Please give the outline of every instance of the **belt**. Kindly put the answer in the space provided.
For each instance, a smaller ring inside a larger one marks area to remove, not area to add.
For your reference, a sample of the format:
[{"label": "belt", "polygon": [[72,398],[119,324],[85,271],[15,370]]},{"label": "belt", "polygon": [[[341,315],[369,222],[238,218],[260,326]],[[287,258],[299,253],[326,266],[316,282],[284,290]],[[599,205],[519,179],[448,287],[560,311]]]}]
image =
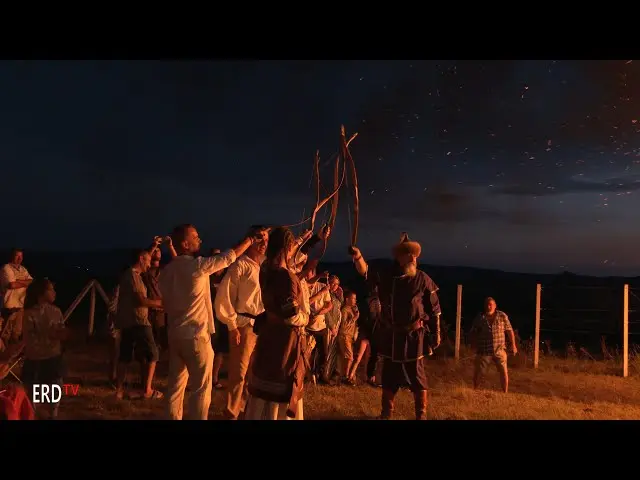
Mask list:
[{"label": "belt", "polygon": [[238,315],[249,318],[255,320],[256,320],[257,316],[258,315],[255,315],[247,313],[238,312],[237,315]]},{"label": "belt", "polygon": [[394,332],[403,333],[410,332],[418,330],[423,327],[427,328],[426,327],[426,325],[422,320],[418,320],[408,325],[399,326],[397,325],[393,325],[391,326]]}]

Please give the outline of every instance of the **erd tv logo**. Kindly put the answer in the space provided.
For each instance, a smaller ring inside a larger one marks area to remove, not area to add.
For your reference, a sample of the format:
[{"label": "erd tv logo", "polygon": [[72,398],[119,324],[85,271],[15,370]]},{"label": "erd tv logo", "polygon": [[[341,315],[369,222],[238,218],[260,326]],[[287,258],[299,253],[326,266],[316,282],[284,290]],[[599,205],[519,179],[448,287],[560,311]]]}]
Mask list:
[{"label": "erd tv logo", "polygon": [[37,404],[58,403],[61,399],[63,392],[65,396],[78,396],[79,384],[65,384],[61,386],[56,384],[51,385],[45,384],[34,384],[32,393],[33,403]]}]

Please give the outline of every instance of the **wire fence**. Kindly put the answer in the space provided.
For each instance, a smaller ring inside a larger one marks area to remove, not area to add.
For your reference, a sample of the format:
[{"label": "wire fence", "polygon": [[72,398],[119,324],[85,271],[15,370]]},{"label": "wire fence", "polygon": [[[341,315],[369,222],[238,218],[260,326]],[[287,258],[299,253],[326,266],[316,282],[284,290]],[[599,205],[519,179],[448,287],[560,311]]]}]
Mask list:
[{"label": "wire fence", "polygon": [[[476,281],[471,281],[466,285],[441,285],[439,296],[443,311],[444,338],[451,347],[453,356],[459,360],[461,347],[469,344],[469,334],[473,321],[482,310],[485,299],[490,296],[496,300],[499,309],[507,313],[522,347],[533,356],[533,367],[537,368],[540,354],[546,355],[574,350],[583,353],[586,358],[595,358],[609,359],[622,356],[623,376],[628,376],[628,369],[630,341],[634,340],[640,345],[640,288],[633,288],[626,284],[606,285],[594,285],[536,284],[529,281],[497,282],[480,283]],[[71,290],[80,291],[81,285],[74,285],[64,296],[61,306],[76,304],[69,316],[79,319],[89,317],[89,335],[106,329],[106,304],[101,300],[96,302],[91,296],[96,295],[89,290],[88,300],[74,302]],[[105,287],[106,295],[110,294],[112,286],[106,278],[104,282],[97,282]]]},{"label": "wire fence", "polygon": [[468,343],[468,335],[474,320],[482,311],[484,300],[491,295],[496,301],[499,309],[507,313],[521,343],[525,344],[533,355],[533,366],[537,369],[540,354],[552,354],[560,350],[567,354],[578,352],[581,356],[593,359],[599,358],[609,360],[622,356],[622,376],[628,376],[629,342],[634,339],[640,344],[640,288],[631,288],[628,284],[612,285],[594,285],[582,286],[558,284],[532,284],[524,285],[517,283],[497,289],[473,284],[468,286],[458,285],[454,296],[450,290],[440,296],[444,311],[456,311],[455,320],[446,315],[447,340],[454,344],[454,357],[459,360],[461,346]]}]

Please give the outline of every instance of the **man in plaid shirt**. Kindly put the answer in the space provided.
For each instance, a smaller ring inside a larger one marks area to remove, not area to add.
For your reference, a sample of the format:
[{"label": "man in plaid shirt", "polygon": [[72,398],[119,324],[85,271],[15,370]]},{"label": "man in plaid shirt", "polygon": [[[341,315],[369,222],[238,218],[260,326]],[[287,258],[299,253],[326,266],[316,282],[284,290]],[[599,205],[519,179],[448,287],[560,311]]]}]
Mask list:
[{"label": "man in plaid shirt", "polygon": [[502,388],[505,394],[508,390],[507,353],[506,334],[508,333],[511,352],[514,356],[517,352],[514,332],[507,315],[496,308],[496,301],[489,296],[485,301],[484,313],[480,314],[474,321],[471,331],[471,344],[477,351],[473,381],[475,390],[479,387],[484,372],[491,362],[496,365],[500,378]]}]

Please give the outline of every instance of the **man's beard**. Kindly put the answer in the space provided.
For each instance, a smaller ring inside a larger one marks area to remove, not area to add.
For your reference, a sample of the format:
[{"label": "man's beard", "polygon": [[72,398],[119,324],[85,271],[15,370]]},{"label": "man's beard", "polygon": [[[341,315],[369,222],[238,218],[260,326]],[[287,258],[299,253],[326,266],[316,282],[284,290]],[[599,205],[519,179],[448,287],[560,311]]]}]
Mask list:
[{"label": "man's beard", "polygon": [[403,268],[404,275],[411,277],[412,277],[416,276],[417,272],[417,265],[414,263],[410,263],[406,265]]}]

